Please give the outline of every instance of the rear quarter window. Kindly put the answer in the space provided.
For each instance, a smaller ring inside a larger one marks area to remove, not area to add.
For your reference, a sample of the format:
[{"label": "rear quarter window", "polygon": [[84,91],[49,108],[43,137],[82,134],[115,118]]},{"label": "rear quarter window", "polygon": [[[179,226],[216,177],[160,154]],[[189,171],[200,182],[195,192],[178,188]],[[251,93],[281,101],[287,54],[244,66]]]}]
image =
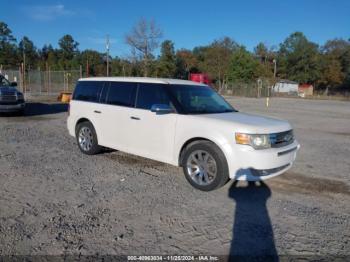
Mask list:
[{"label": "rear quarter window", "polygon": [[79,81],[75,89],[73,96],[73,100],[85,101],[90,102],[99,102],[99,100],[104,83],[105,82],[99,81]]}]

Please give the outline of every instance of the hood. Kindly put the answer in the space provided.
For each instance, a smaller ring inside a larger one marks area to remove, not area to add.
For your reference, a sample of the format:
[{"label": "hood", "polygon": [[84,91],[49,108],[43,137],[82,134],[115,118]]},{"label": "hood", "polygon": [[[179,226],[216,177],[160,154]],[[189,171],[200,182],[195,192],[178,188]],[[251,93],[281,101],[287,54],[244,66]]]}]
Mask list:
[{"label": "hood", "polygon": [[260,134],[264,134],[281,132],[286,131],[292,129],[291,125],[286,121],[273,118],[260,116],[246,113],[236,112],[230,113],[210,114],[200,115],[196,115],[196,117],[205,118],[206,121],[210,120],[219,124],[223,124],[228,126],[232,128],[238,132]]}]

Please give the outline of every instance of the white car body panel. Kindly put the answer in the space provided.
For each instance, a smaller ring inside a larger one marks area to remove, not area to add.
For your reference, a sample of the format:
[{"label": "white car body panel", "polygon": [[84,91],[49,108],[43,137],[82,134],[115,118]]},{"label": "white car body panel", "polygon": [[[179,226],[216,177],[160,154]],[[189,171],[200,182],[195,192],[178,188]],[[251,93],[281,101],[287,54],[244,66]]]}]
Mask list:
[{"label": "white car body panel", "polygon": [[133,109],[129,111],[133,117],[139,118],[139,120],[130,120],[131,124],[130,134],[133,138],[129,145],[135,154],[163,162],[174,164],[172,157],[173,154],[174,140],[178,115],[173,113],[167,114],[157,114],[149,110],[139,109]]},{"label": "white car body panel", "polygon": [[[273,148],[257,150],[248,145],[240,145],[235,143],[235,133],[262,134],[267,134],[283,132],[292,129],[291,125],[286,121],[238,112],[215,114],[209,114],[187,115],[174,113],[164,114],[157,114],[149,110],[71,100],[70,105],[70,113],[67,124],[70,135],[75,136],[75,129],[79,119],[86,118],[94,125],[100,145],[144,157],[179,166],[181,149],[189,141],[195,139],[204,139],[212,141],[221,149],[225,156],[229,167],[229,175],[231,179],[255,181],[270,178],[280,174],[289,169],[296,158],[296,154],[300,146],[296,140],[290,145],[279,148]],[[96,81],[125,81],[159,83],[168,83],[172,81],[177,84],[202,85],[193,82],[181,80],[170,80],[142,78],[95,78],[89,78],[85,80]],[[252,170],[268,170],[262,175],[256,175]]]},{"label": "white car body panel", "polygon": [[293,148],[299,149],[299,145],[297,141],[283,148],[273,148],[261,150],[256,150],[247,145],[238,145],[235,141],[235,132],[254,134],[268,134],[281,132],[292,129],[289,123],[285,121],[269,118],[256,116],[238,112],[229,113],[200,115],[180,115],[178,119],[176,136],[175,140],[174,155],[175,164],[178,159],[179,153],[184,143],[189,140],[196,137],[210,140],[220,147],[226,157],[229,169],[231,179],[244,180],[255,180],[266,179],[275,175],[275,173],[257,178],[250,173],[249,168],[260,169],[271,169],[280,167],[289,164],[291,165],[281,173],[285,172],[290,167],[296,156],[296,150],[282,156],[278,156],[278,152],[283,152]]}]

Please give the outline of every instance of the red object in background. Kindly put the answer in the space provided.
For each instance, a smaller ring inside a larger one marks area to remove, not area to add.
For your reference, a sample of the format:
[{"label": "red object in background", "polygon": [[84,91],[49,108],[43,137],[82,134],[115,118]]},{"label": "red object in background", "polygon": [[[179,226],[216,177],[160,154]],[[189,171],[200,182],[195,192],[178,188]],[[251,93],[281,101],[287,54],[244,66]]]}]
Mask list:
[{"label": "red object in background", "polygon": [[298,93],[303,93],[305,95],[312,96],[313,94],[314,89],[313,85],[309,84],[300,84],[298,88]]},{"label": "red object in background", "polygon": [[207,74],[201,73],[191,73],[190,76],[190,80],[195,82],[202,83],[209,85],[211,84],[211,81]]}]

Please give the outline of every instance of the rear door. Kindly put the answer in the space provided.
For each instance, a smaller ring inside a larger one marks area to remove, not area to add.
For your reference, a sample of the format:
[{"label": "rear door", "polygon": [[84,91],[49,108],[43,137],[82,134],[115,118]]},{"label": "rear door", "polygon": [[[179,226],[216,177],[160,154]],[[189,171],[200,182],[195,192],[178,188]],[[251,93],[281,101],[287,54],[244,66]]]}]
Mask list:
[{"label": "rear door", "polygon": [[130,126],[132,131],[128,133],[134,137],[130,140],[131,148],[136,151],[132,153],[164,162],[172,163],[173,152],[175,131],[177,117],[177,113],[157,114],[155,112],[151,112],[151,106],[154,104],[168,104],[172,106],[171,102],[163,84],[143,83],[139,83],[136,101],[136,108],[130,117],[131,124]]},{"label": "rear door", "polygon": [[101,126],[103,137],[101,140],[101,145],[127,152],[131,152],[130,144],[132,143],[132,134],[133,132],[130,117],[134,109],[137,86],[137,83],[127,82],[107,82],[108,87],[106,91],[104,100],[100,102],[103,103],[101,109]]}]

